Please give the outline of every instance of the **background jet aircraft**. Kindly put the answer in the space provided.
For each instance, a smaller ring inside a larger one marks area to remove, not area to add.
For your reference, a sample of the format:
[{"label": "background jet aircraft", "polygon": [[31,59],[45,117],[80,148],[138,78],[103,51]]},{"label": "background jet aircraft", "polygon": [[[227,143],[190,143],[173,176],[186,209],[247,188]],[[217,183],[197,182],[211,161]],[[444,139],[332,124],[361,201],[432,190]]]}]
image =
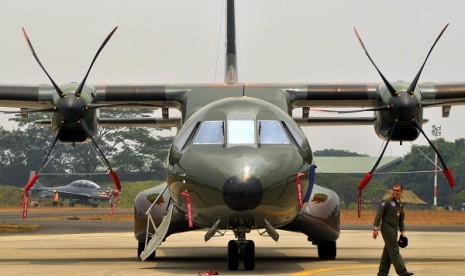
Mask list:
[{"label": "background jet aircraft", "polygon": [[41,183],[38,180],[30,191],[31,192],[30,196],[38,198],[49,198],[53,199],[56,192],[59,199],[63,200],[68,199],[70,207],[76,204],[90,205],[95,207],[101,202],[105,202],[110,203],[111,198],[113,190],[109,189],[103,189],[97,184],[89,180],[82,179],[80,180],[76,180],[66,185],[53,187],[45,186]]},{"label": "background jet aircraft", "polygon": [[[277,229],[300,232],[318,248],[318,254],[321,259],[334,259],[336,255],[336,242],[340,231],[339,198],[334,192],[314,184],[315,168],[310,144],[299,126],[363,124],[372,124],[377,135],[387,141],[415,141],[423,132],[423,109],[427,107],[442,106],[444,116],[448,114],[452,105],[462,104],[465,99],[465,83],[423,83],[419,82],[427,57],[411,82],[390,82],[375,64],[358,34],[354,35],[380,76],[381,83],[306,83],[258,84],[240,83],[236,58],[234,2],[230,0],[227,4],[227,36],[225,81],[221,84],[166,84],[91,85],[85,81],[98,55],[115,31],[111,32],[97,52],[82,82],[58,85],[48,73],[40,61],[25,30],[24,35],[35,59],[53,85],[0,85],[0,106],[22,108],[22,115],[31,112],[51,112],[51,120],[41,120],[39,124],[51,126],[54,134],[54,141],[45,159],[44,166],[56,142],[78,143],[90,140],[98,147],[94,140],[97,127],[126,125],[154,127],[163,126],[179,126],[178,132],[168,155],[166,183],[141,192],[135,200],[135,235],[138,242],[138,252],[143,260],[154,257],[157,248],[168,235],[205,227],[205,241],[231,230],[236,237],[227,244],[227,265],[230,270],[238,270],[241,259],[246,270],[255,269],[255,244],[246,238],[247,233],[255,229],[277,241],[279,237]],[[114,108],[122,105],[162,108],[161,118],[101,118],[96,111],[100,108]],[[309,110],[330,107],[354,108],[349,112],[337,110],[324,111],[342,113],[342,117],[312,117]],[[441,158],[443,172],[452,187],[454,183],[452,171]],[[359,185],[360,192],[371,178],[375,165]],[[169,109],[180,109],[181,118],[171,118]],[[119,189],[116,175],[107,161],[110,175]],[[35,174],[25,186],[30,189],[39,176]],[[293,109],[302,108],[299,118],[292,118]],[[356,112],[369,112],[367,117],[351,117]],[[428,57],[444,31],[444,27],[426,56]],[[351,139],[342,133],[340,139]]]}]

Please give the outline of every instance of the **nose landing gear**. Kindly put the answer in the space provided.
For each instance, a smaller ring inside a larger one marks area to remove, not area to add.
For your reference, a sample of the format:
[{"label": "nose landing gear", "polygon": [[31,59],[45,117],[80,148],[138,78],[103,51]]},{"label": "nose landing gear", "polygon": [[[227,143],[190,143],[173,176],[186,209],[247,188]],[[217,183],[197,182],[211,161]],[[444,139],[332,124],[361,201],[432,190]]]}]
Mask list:
[{"label": "nose landing gear", "polygon": [[245,233],[241,233],[238,235],[238,240],[230,240],[228,244],[228,256],[227,254],[228,268],[230,270],[238,270],[239,266],[239,262],[242,257],[244,264],[244,270],[255,270],[255,245],[253,240],[245,240]]}]

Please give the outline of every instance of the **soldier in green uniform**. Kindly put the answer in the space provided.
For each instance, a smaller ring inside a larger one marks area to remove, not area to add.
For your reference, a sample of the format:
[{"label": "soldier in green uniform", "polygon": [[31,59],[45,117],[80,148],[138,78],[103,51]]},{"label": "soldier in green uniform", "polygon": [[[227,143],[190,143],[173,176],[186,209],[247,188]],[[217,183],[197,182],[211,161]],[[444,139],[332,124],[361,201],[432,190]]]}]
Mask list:
[{"label": "soldier in green uniform", "polygon": [[401,235],[405,236],[404,217],[403,206],[400,198],[404,188],[399,184],[395,184],[392,189],[392,194],[391,198],[382,201],[378,208],[374,223],[373,238],[376,239],[379,233],[378,226],[380,228],[385,245],[381,259],[378,275],[381,276],[386,276],[389,272],[392,263],[398,275],[405,276],[412,275],[415,273],[408,272],[403,261],[402,257],[399,252],[399,247],[397,241],[398,230],[400,230]]}]

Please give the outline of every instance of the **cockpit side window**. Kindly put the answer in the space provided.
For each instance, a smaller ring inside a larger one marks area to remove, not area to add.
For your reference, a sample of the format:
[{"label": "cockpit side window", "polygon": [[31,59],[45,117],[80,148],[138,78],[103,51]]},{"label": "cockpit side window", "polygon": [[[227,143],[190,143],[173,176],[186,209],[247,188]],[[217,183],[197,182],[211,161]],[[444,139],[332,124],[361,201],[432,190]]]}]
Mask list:
[{"label": "cockpit side window", "polygon": [[282,126],[278,121],[270,120],[261,120],[258,122],[259,126],[259,143],[262,144],[290,144],[290,142]]},{"label": "cockpit side window", "polygon": [[240,145],[243,144],[255,144],[255,129],[254,120],[228,120],[228,144]]},{"label": "cockpit side window", "polygon": [[187,129],[182,128],[181,130],[175,139],[173,146],[177,150],[183,151],[192,141],[201,123],[200,121],[199,121],[194,124],[189,125]]},{"label": "cockpit side window", "polygon": [[284,121],[282,122],[286,132],[287,132],[289,137],[290,137],[292,142],[297,146],[301,148],[302,150],[306,150],[308,148],[305,143],[303,138],[291,127],[289,127]]},{"label": "cockpit side window", "polygon": [[193,143],[196,144],[224,144],[224,122],[222,121],[204,121],[200,127],[200,128],[195,138]]}]

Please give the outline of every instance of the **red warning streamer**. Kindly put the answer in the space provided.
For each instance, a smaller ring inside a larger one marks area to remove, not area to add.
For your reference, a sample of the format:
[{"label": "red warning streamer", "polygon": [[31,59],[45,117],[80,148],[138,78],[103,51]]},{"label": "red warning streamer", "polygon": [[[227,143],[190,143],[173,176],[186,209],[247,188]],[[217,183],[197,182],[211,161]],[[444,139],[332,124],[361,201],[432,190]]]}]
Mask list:
[{"label": "red warning streamer", "polygon": [[20,203],[23,207],[23,212],[22,216],[23,218],[27,218],[28,209],[29,201],[29,191],[38,179],[38,174],[39,173],[35,172],[33,174],[26,185],[25,186],[22,196],[21,203]]},{"label": "red warning streamer", "polygon": [[358,195],[357,212],[359,218],[361,217],[362,199],[362,191],[365,186],[369,183],[373,176],[372,172],[367,172],[363,178],[360,182],[358,186],[358,191],[359,191]]},{"label": "red warning streamer", "polygon": [[192,212],[192,206],[191,197],[187,190],[181,192],[181,196],[183,196],[187,198],[186,202],[187,206],[187,210],[188,224],[189,228],[191,228],[193,227]]},{"label": "red warning streamer", "polygon": [[303,205],[302,187],[301,184],[301,177],[305,175],[305,174],[300,172],[298,173],[297,173],[296,177],[297,195],[299,206],[302,207]]},{"label": "red warning streamer", "polygon": [[109,213],[109,216],[112,216],[116,208],[117,204],[119,201],[119,195],[122,188],[121,187],[120,181],[117,175],[114,171],[110,169],[108,172],[108,173],[115,185],[116,189],[117,190],[113,190],[112,197],[114,200],[111,205],[111,209]]},{"label": "red warning streamer", "polygon": [[449,168],[445,168],[443,171],[444,175],[445,175],[448,182],[452,190],[453,187],[454,189],[455,184],[455,180],[451,170]]}]

